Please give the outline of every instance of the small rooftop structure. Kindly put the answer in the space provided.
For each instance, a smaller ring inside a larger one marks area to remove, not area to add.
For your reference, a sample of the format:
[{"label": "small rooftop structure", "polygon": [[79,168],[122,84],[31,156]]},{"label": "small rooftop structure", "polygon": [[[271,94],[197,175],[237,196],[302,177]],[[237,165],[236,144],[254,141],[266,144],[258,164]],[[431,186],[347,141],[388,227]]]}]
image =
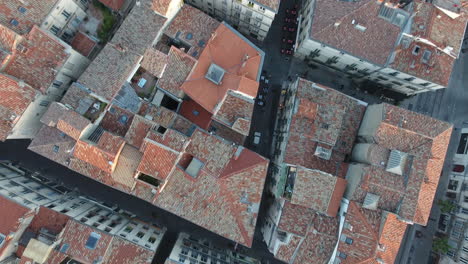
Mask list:
[{"label": "small rooftop structure", "polygon": [[205,77],[206,78],[214,83],[218,85],[222,83],[221,82],[225,73],[225,70],[219,66],[214,63],[212,63],[209,67]]}]

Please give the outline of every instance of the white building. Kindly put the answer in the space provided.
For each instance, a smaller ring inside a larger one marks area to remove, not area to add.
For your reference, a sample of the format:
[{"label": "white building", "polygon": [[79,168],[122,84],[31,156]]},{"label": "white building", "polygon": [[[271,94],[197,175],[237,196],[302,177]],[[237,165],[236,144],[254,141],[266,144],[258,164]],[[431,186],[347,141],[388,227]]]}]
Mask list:
[{"label": "white building", "polygon": [[299,18],[300,24],[297,37],[295,55],[307,62],[314,61],[334,69],[345,72],[360,81],[369,81],[385,89],[408,95],[447,87],[451,76],[451,70],[459,54],[466,25],[466,19],[459,9],[450,10],[420,0],[410,1],[406,4],[393,4],[388,1],[374,1],[370,0],[356,1],[343,1],[309,0],[303,2]]},{"label": "white building", "polygon": [[186,233],[180,233],[176,242],[166,263],[171,263],[190,264],[194,263],[205,264],[211,263],[224,264],[260,264],[260,261],[257,260],[239,253],[217,247],[207,239],[196,238]]},{"label": "white building", "polygon": [[438,231],[447,235],[449,239],[448,243],[452,247],[442,259],[441,263],[445,264],[460,263],[464,263],[468,264],[468,195],[468,180],[466,176],[466,166],[468,166],[468,129],[464,128],[461,132],[461,135],[457,149],[453,159],[453,166],[449,176],[449,181],[446,192],[445,198],[454,204],[454,210],[451,212],[446,212],[442,211],[438,224]]},{"label": "white building", "polygon": [[212,16],[222,21],[225,21],[242,33],[260,40],[263,40],[267,34],[275,16],[278,12],[280,0],[229,0],[187,0],[186,2],[202,10]]}]

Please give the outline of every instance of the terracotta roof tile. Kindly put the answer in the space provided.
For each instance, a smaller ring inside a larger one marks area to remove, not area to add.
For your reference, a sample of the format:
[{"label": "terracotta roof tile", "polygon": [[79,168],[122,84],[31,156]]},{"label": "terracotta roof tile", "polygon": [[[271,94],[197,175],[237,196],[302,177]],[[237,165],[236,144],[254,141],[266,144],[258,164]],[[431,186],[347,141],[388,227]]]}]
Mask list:
[{"label": "terracotta roof tile", "polygon": [[113,178],[111,174],[85,161],[75,158],[71,158],[69,168],[79,173],[116,189],[126,193],[130,193],[131,189],[128,185],[120,183]]},{"label": "terracotta roof tile", "polygon": [[35,25],[24,40],[19,43],[27,50],[24,52],[18,51],[13,54],[3,70],[3,72],[22,80],[34,88],[44,93],[52,83],[56,76],[58,69],[62,67],[69,55],[66,51],[64,46],[58,41]]},{"label": "terracotta roof tile", "polygon": [[26,84],[19,82],[13,78],[4,74],[0,73],[0,141],[4,141],[11,131],[16,123],[22,115],[31,102],[35,99],[36,95],[36,91]]},{"label": "terracotta roof tile", "polygon": [[[19,222],[20,218],[26,219],[30,214],[30,209],[23,206],[0,195],[0,209],[3,212],[9,212],[0,218],[0,233],[6,236],[19,231],[20,225],[21,223]],[[2,253],[4,249],[10,245],[11,238],[7,238],[0,247],[0,253]]]},{"label": "terracotta roof tile", "polygon": [[134,114],[126,110],[114,105],[112,105],[105,114],[100,124],[104,129],[116,135],[121,137],[125,136],[134,118]]},{"label": "terracotta roof tile", "polygon": [[183,92],[181,88],[180,88],[185,81],[187,77],[196,63],[195,59],[173,46],[169,49],[169,53],[167,56],[167,65],[165,69],[164,73],[157,83],[159,87],[179,98],[183,97]]},{"label": "terracotta roof tile", "polygon": [[144,101],[138,113],[140,115],[166,128],[170,127],[173,123],[177,115],[176,113],[164,107],[155,105]]},{"label": "terracotta roof tile", "polygon": [[115,167],[116,163],[116,159],[122,148],[125,143],[123,138],[113,135],[111,133],[104,131],[99,140],[97,144],[82,140],[78,141],[75,147],[73,155],[75,157],[93,165],[107,173],[111,173]]},{"label": "terracotta roof tile", "polygon": [[180,108],[178,113],[187,120],[195,124],[201,128],[207,130],[210,126],[212,115],[211,113],[206,110],[196,102],[194,100],[188,99],[183,101]]},{"label": "terracotta roof tile", "polygon": [[[388,22],[378,16],[380,5],[379,1],[367,0],[355,2],[336,1],[320,0],[316,2],[312,18],[312,23],[310,35],[312,38],[358,57],[362,58],[377,64],[384,65],[392,52],[400,31],[399,27]],[[360,25],[366,27],[365,32],[358,30],[352,22],[353,20]],[[335,23],[339,23],[337,27]]]},{"label": "terracotta roof tile", "polygon": [[64,166],[68,166],[71,158],[73,158],[72,151],[76,143],[76,140],[68,136],[64,133],[57,129],[53,127],[46,126],[44,125],[39,131],[36,135],[33,140],[28,147],[28,149],[38,154],[56,162]]},{"label": "terracotta roof tile", "polygon": [[75,140],[78,140],[86,127],[92,123],[89,120],[72,110],[62,104],[57,102],[53,102],[41,118],[41,122],[49,126],[55,127],[67,135],[71,137]]},{"label": "terracotta roof tile", "polygon": [[281,213],[281,217],[278,224],[278,228],[289,233],[292,233],[303,237],[307,234],[309,225],[314,216],[314,211],[309,208],[299,205],[294,204],[289,201],[286,201],[283,208]]},{"label": "terracotta roof tile", "polygon": [[254,2],[258,2],[257,3],[272,10],[276,13],[278,12],[281,0],[254,0]]},{"label": "terracotta roof tile", "polygon": [[15,49],[15,42],[19,37],[19,35],[12,30],[2,25],[0,25],[0,66],[2,66],[8,59],[11,55]]},{"label": "terracotta roof tile", "polygon": [[152,9],[160,14],[164,16],[166,16],[167,13],[171,4],[172,0],[152,0]]},{"label": "terracotta roof tile", "polygon": [[[294,187],[291,199],[291,203],[303,206],[325,214],[329,213],[332,217],[336,216],[346,184],[346,180],[332,176],[332,175],[316,170],[306,169],[302,167],[297,167],[296,177],[294,183]],[[333,194],[334,196],[336,191],[338,197],[332,200]]]},{"label": "terracotta roof tile", "polygon": [[250,121],[252,117],[255,100],[250,97],[243,94],[235,91],[229,90],[221,104],[219,109],[214,113],[213,119],[225,125],[234,129],[234,124],[238,123],[235,130],[238,130],[238,132],[246,136],[248,135],[250,128]]},{"label": "terracotta roof tile", "polygon": [[148,48],[145,52],[143,56],[143,59],[140,66],[149,72],[153,75],[158,78],[161,78],[165,70],[169,60],[168,55],[165,54],[153,48]]},{"label": "terracotta roof tile", "polygon": [[130,144],[138,148],[140,148],[142,144],[144,139],[148,133],[153,127],[157,125],[157,123],[151,121],[139,115],[135,115],[126,134],[125,135],[125,140]]},{"label": "terracotta roof tile", "polygon": [[[292,239],[286,245],[281,245],[275,257],[276,257],[288,263],[296,264],[307,263],[327,263],[336,245],[338,238],[338,233],[339,223],[338,218],[329,217],[302,206],[294,205],[289,202],[285,202],[278,228],[284,231],[293,233]],[[302,240],[298,244],[298,236]]]},{"label": "terracotta roof tile", "polygon": [[[60,237],[62,242],[61,241],[62,246],[65,243],[69,245],[66,254],[76,259],[81,262],[89,263],[93,263],[95,261],[102,260],[105,255],[108,248],[112,240],[112,236],[88,226],[82,224],[73,220],[69,220]],[[99,236],[99,238],[96,242],[96,245],[94,249],[91,249],[86,246],[88,239],[92,233],[93,233]]]},{"label": "terracotta roof tile", "polygon": [[116,49],[112,44],[107,44],[101,51],[91,64],[87,68],[78,80],[79,83],[85,86],[98,95],[102,96],[108,100],[111,101],[124,84],[134,68],[137,64],[141,57],[135,53]]},{"label": "terracotta roof tile", "polygon": [[31,222],[28,227],[28,230],[37,233],[43,228],[47,229],[51,234],[57,235],[63,230],[67,223],[70,219],[70,217],[66,215],[53,210],[46,207],[41,206]]},{"label": "terracotta roof tile", "polygon": [[127,49],[133,53],[143,55],[148,48],[152,45],[167,19],[164,17],[154,12],[151,8],[151,3],[148,1],[140,1],[140,5],[135,5],[125,19],[111,40],[111,43],[125,49]]},{"label": "terracotta roof tile", "polygon": [[123,148],[118,158],[117,164],[111,176],[114,180],[116,182],[123,185],[129,187],[127,188],[132,189],[134,185],[135,179],[134,179],[137,173],[137,169],[140,162],[142,158],[143,154],[136,148],[127,144]]},{"label": "terracotta roof tile", "polygon": [[[257,217],[257,207],[260,202],[268,161],[247,149],[236,150],[231,144],[197,129],[192,136],[188,145],[185,150],[185,155],[190,155],[204,163],[200,173],[195,177],[189,176],[181,167],[177,167],[167,179],[163,188],[154,200],[154,204],[209,230],[244,245],[251,246]],[[239,155],[236,161],[236,151]]]},{"label": "terracotta roof tile", "polygon": [[[355,99],[327,87],[318,85],[303,79],[299,79],[297,87],[296,97],[299,105],[297,113],[293,113],[285,153],[284,162],[309,168],[320,170],[331,174],[340,176],[347,169],[343,162],[346,154],[350,153],[362,118],[366,107]],[[315,155],[317,146],[332,150],[330,160],[325,160]],[[334,113],[340,116],[334,116],[326,112]]]},{"label": "terracotta roof tile", "polygon": [[[58,0],[53,0],[33,1],[27,2],[19,0],[0,1],[0,24],[6,25],[19,34],[23,35],[28,33],[35,25],[41,25],[52,9],[57,1]],[[17,26],[12,25],[11,22],[12,18],[19,22]],[[21,7],[26,8],[26,15],[18,10]]]},{"label": "terracotta roof tile", "polygon": [[103,263],[116,264],[151,264],[154,257],[155,252],[144,248],[128,241],[118,237],[114,237],[108,249],[104,258]]},{"label": "terracotta roof tile", "polygon": [[[351,202],[349,205],[345,220],[345,226],[343,229],[341,238],[338,245],[338,251],[347,254],[346,260],[341,258],[341,263],[376,263],[378,259],[382,260],[386,263],[394,263],[403,237],[407,226],[407,224],[398,220],[396,215],[394,214],[379,210],[373,210],[363,209],[359,203]],[[346,243],[346,239],[351,239],[352,243]]]},{"label": "terracotta roof tile", "polygon": [[75,50],[82,54],[82,55],[86,57],[90,55],[94,48],[97,44],[97,42],[84,33],[80,31],[78,31],[73,39],[71,43],[72,48]]},{"label": "terracotta roof tile", "polygon": [[[189,76],[187,80],[182,86],[182,90],[194,100],[208,111],[213,113],[217,107],[222,101],[229,90],[239,91],[241,89],[244,94],[253,98],[257,95],[258,85],[256,82],[258,74],[261,71],[263,54],[258,48],[245,41],[239,34],[225,24],[221,24],[208,42],[199,59],[197,64]],[[225,72],[219,85],[216,84],[205,77],[210,67],[213,63],[222,68]],[[243,78],[247,78],[254,82],[241,82]]]},{"label": "terracotta roof tile", "polygon": [[212,34],[220,24],[217,20],[204,13],[200,10],[189,5],[185,4],[181,8],[165,31],[165,34],[173,38],[178,38],[189,44],[191,48],[185,52],[196,58],[199,56]]},{"label": "terracotta roof tile", "polygon": [[179,155],[179,153],[156,142],[147,141],[145,149],[141,162],[138,166],[138,171],[147,175],[157,178],[161,180],[165,180],[171,172],[175,165]]},{"label": "terracotta roof tile", "polygon": [[452,130],[452,126],[447,123],[419,114],[393,106],[384,104],[371,108],[382,112],[382,120],[372,135],[374,143],[383,147],[382,151],[398,150],[408,154],[404,165],[403,176],[386,171],[382,166],[365,166],[360,173],[362,177],[357,187],[352,193],[352,200],[363,202],[367,193],[375,194],[380,196],[378,207],[397,214],[403,219],[423,225],[427,223],[441,172]]}]

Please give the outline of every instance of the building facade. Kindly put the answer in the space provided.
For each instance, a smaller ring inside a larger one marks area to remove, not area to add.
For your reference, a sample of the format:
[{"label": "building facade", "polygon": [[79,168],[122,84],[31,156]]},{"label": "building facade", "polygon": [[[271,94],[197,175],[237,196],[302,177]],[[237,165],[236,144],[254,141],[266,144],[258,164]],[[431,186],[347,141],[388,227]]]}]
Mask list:
[{"label": "building facade", "polygon": [[304,1],[300,12],[299,23],[295,55],[308,62],[318,62],[336,70],[345,72],[360,82],[370,82],[379,89],[386,89],[407,95],[436,90],[447,87],[451,76],[451,69],[459,55],[462,41],[466,26],[466,16],[461,10],[459,5],[454,4],[454,8],[449,10],[434,3],[427,3],[423,1],[409,1],[403,4],[396,3],[392,1],[364,1],[354,2],[338,1],[331,4],[324,0],[311,0]]},{"label": "building facade", "polygon": [[442,257],[441,263],[468,263],[468,182],[465,169],[468,164],[468,129],[463,127],[456,152],[453,159],[453,166],[449,174],[449,182],[446,191],[443,203],[447,203],[449,205],[447,209],[441,210],[441,214],[438,223],[438,232],[447,237],[450,248]]},{"label": "building facade", "polygon": [[211,16],[212,16],[221,21],[225,21],[245,35],[261,40],[265,38],[278,11],[280,3],[280,0],[254,0],[250,1],[244,0],[189,0],[186,2],[202,10]]},{"label": "building facade", "polygon": [[218,247],[208,240],[206,239],[195,237],[186,233],[179,233],[178,238],[166,262],[168,264],[173,263],[184,264],[195,263],[206,264],[210,263],[227,264],[260,264],[260,261],[247,256],[240,253]]},{"label": "building facade", "polygon": [[[4,219],[13,218],[2,222],[0,237],[0,261],[10,258],[29,258],[39,263],[46,261],[53,263],[59,259],[64,259],[68,254],[69,260],[74,259],[84,263],[124,263],[125,259],[111,261],[109,256],[101,255],[101,262],[86,261],[87,252],[83,251],[78,255],[76,250],[82,245],[75,245],[82,237],[75,236],[76,241],[71,240],[71,230],[67,230],[67,226],[93,234],[97,237],[102,238],[103,247],[122,245],[135,249],[141,256],[135,255],[133,259],[139,263],[151,263],[166,230],[141,221],[136,218],[129,212],[106,205],[89,197],[82,196],[36,173],[31,173],[7,163],[0,163],[0,179],[1,187],[0,192],[3,207],[9,207],[12,212],[22,212],[22,217],[15,220],[13,215],[3,215]],[[3,233],[9,227],[15,230],[9,233]],[[11,226],[6,223],[17,222],[18,224]],[[68,248],[74,248],[74,251],[67,252]],[[60,254],[53,249],[60,248]],[[123,251],[121,256],[130,253]],[[36,222],[40,222],[40,227]]]}]

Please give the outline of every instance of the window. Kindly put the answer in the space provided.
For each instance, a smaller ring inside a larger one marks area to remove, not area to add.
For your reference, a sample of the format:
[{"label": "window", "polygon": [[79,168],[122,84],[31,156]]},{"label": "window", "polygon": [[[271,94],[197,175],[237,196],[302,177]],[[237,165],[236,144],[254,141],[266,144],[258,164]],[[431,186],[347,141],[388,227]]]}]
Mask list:
[{"label": "window", "polygon": [[391,76],[396,76],[400,73],[398,72],[396,72],[396,71],[388,74]]},{"label": "window", "polygon": [[184,263],[186,259],[186,257],[184,256],[179,256],[179,262],[180,262]]},{"label": "window", "polygon": [[316,58],[316,57],[320,56],[320,49],[316,49],[309,54],[310,59]]},{"label": "window", "polygon": [[5,240],[6,236],[0,233],[0,247],[2,245]]},{"label": "window", "polygon": [[54,25],[53,24],[50,28],[50,31],[57,35],[59,33],[60,29],[60,28]]},{"label": "window", "polygon": [[401,86],[403,84],[401,83],[396,81],[392,81],[393,84]]},{"label": "window", "polygon": [[193,110],[192,113],[193,115],[198,116],[200,114],[199,111],[195,110]]},{"label": "window", "polygon": [[49,101],[41,101],[40,104],[40,106],[47,107],[49,105]]},{"label": "window", "polygon": [[69,244],[65,243],[64,243],[61,248],[60,251],[62,253],[66,253],[69,247]]},{"label": "window", "polygon": [[432,53],[430,52],[432,51],[424,50],[423,55],[421,59],[423,63],[428,63],[430,59]]},{"label": "window", "polygon": [[346,259],[347,258],[347,254],[346,254],[342,252],[338,252],[338,257],[343,258],[341,259]]},{"label": "window", "polygon": [[70,18],[71,14],[65,10],[63,10],[61,14],[65,17],[66,21],[67,20]]},{"label": "window", "polygon": [[468,137],[468,133],[463,133],[465,134],[462,134],[459,142],[456,154],[467,154],[468,148],[467,149]]},{"label": "window", "polygon": [[462,208],[462,210],[461,210],[463,214],[467,214],[468,216],[468,209],[466,208]]},{"label": "window", "polygon": [[53,147],[53,151],[54,153],[58,153],[59,149],[59,146],[55,145]]},{"label": "window", "polygon": [[458,187],[458,181],[452,180],[450,180],[447,189],[454,191],[456,191]]},{"label": "window", "polygon": [[416,79],[413,77],[408,77],[410,78],[406,78],[403,80],[411,82],[412,81]]},{"label": "window", "polygon": [[11,21],[10,19],[10,24],[14,26],[18,26],[19,24],[19,22],[17,20],[13,19]]},{"label": "window", "polygon": [[249,0],[248,5],[249,7],[253,8],[254,7],[254,3],[250,1]]},{"label": "window", "polygon": [[422,86],[426,86],[425,87],[430,85],[430,83],[428,82],[423,83],[419,84]]},{"label": "window", "polygon": [[378,76],[377,78],[384,81],[388,81],[388,79],[381,76]]},{"label": "window", "polygon": [[27,10],[27,9],[21,6],[18,8],[18,10],[19,12],[24,14]]},{"label": "window", "polygon": [[93,232],[91,232],[90,237],[89,235],[88,239],[85,244],[86,248],[91,249],[95,249],[99,240],[101,236],[100,234]]},{"label": "window", "polygon": [[339,58],[336,56],[334,56],[330,58],[326,61],[326,64],[335,64],[337,63]]},{"label": "window", "polygon": [[63,83],[63,82],[56,80],[54,80],[52,85],[54,86],[52,87],[60,88],[60,87]]},{"label": "window", "polygon": [[353,239],[351,238],[346,238],[345,242],[346,244],[350,244],[350,246],[353,242]]},{"label": "window", "polygon": [[420,50],[420,47],[416,45],[413,50],[412,53],[414,55],[418,55]]}]

